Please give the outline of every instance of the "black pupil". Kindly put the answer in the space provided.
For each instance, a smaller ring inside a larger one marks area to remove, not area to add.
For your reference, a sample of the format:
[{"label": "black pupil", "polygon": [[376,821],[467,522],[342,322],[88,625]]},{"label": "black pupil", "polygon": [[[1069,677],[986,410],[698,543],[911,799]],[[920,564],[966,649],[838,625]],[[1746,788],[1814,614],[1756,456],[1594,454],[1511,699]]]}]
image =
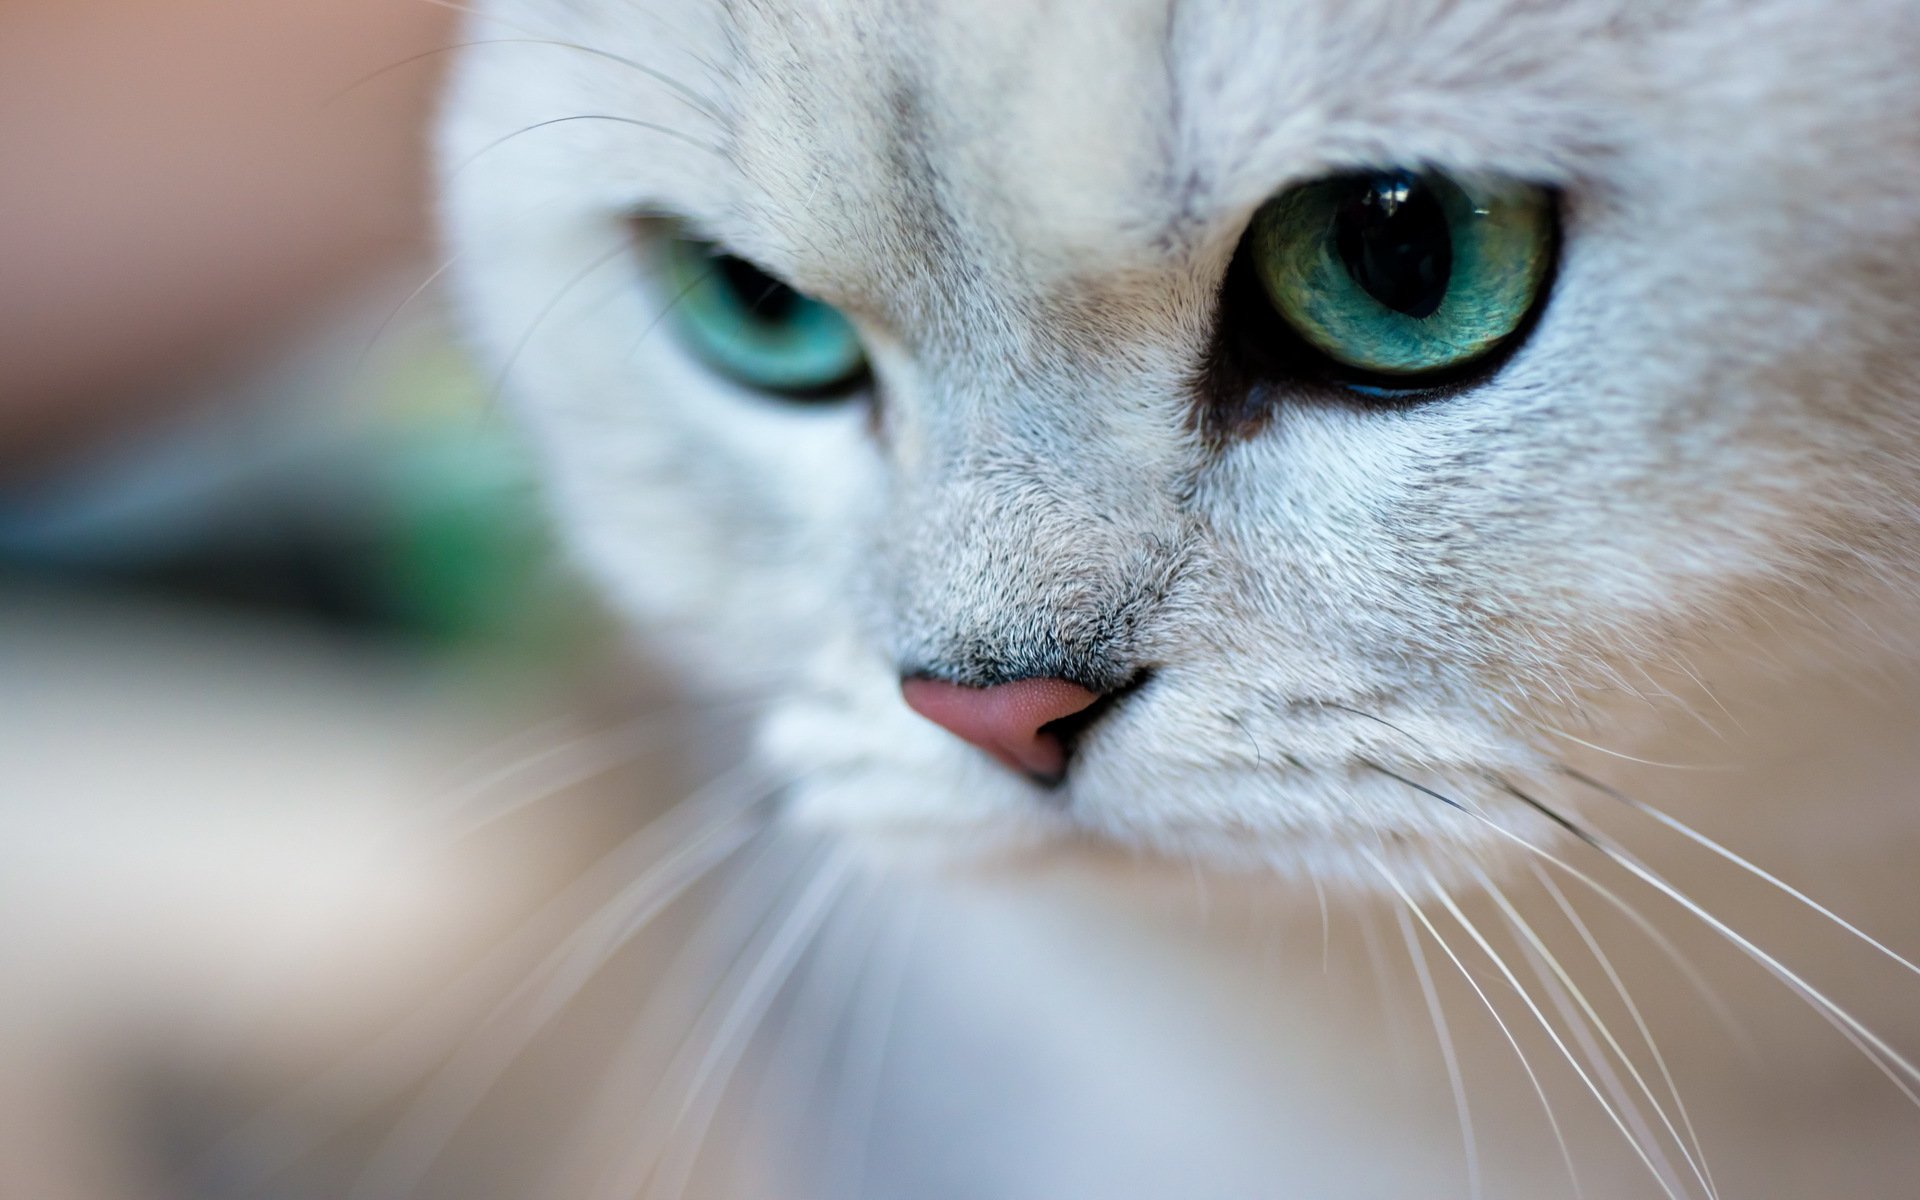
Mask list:
[{"label": "black pupil", "polygon": [[1334,221],[1334,247],[1352,278],[1371,296],[1390,309],[1415,318],[1428,318],[1438,310],[1448,289],[1453,263],[1452,240],[1444,207],[1432,189],[1411,173],[1372,176],[1358,183],[1355,194],[1339,206]]},{"label": "black pupil", "polygon": [[721,255],[716,257],[716,269],[737,300],[757,320],[772,324],[780,323],[789,316],[799,300],[798,294],[786,285],[768,275],[749,262],[733,255]]}]

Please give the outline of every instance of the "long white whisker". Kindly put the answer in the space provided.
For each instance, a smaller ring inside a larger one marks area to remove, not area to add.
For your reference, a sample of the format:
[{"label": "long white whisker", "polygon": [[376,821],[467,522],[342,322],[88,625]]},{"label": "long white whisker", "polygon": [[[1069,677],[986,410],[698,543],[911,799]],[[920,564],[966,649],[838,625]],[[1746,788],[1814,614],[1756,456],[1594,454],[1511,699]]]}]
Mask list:
[{"label": "long white whisker", "polygon": [[[394,1099],[423,1077],[491,1007],[495,1020],[503,1002],[494,1001],[512,976],[526,976],[526,959],[535,959],[579,927],[581,905],[631,882],[659,859],[661,835],[656,821],[630,835],[448,983],[439,988],[399,1024],[226,1137],[208,1160],[225,1178],[261,1183],[288,1166],[373,1105]],[[750,775],[741,770],[723,777],[706,791],[716,800],[724,798],[721,787],[739,787]],[[738,814],[728,811],[706,815],[714,821],[730,821]],[[699,810],[704,803],[698,795],[685,804]]]},{"label": "long white whisker", "polygon": [[1587,925],[1559,887],[1533,859],[1527,859],[1526,864],[1531,874],[1550,896],[1600,967],[1627,1011],[1642,1041],[1647,1047],[1667,1090],[1673,1101],[1692,1151],[1692,1157],[1698,1164],[1711,1195],[1718,1195],[1708,1160],[1682,1094],[1662,1052],[1639,1008],[1612,962]]},{"label": "long white whisker", "polygon": [[[1546,989],[1556,1008],[1561,1008],[1561,1018],[1582,1042],[1589,1040],[1581,1034],[1589,1028],[1599,1035],[1653,1110],[1701,1186],[1716,1200],[1715,1189],[1674,1122],[1632,1058],[1571,975],[1514,905],[1501,887],[1475,864],[1468,864],[1475,880],[1500,909],[1508,924],[1521,933],[1528,950],[1528,962]],[[1605,1079],[1610,1092],[1620,1087],[1605,1057],[1594,1048],[1586,1048],[1588,1059]],[[1564,1005],[1570,997],[1587,1020],[1574,1021]],[[1638,1122],[1638,1105],[1629,1107]],[[1542,973],[1542,967],[1551,972],[1551,977]],[[1643,1133],[1651,1138],[1651,1130]]]},{"label": "long white whisker", "polygon": [[1400,898],[1450,960],[1489,1013],[1514,1052],[1539,1100],[1564,1163],[1576,1200],[1585,1194],[1570,1149],[1546,1091],[1523,1048],[1502,1015],[1473,975],[1420,907],[1379,860],[1363,850]]},{"label": "long white whisker", "polygon": [[1849,933],[1907,971],[1920,976],[1920,967],[1862,929],[1792,885],[1668,814],[1572,769],[1562,768],[1569,777],[1639,812],[1752,875],[1804,905],[1823,918]]},{"label": "long white whisker", "polygon": [[[624,1144],[633,1121],[655,1092],[675,1030],[684,1030],[700,1007],[694,996],[708,997],[725,968],[715,969],[714,964],[740,962],[810,864],[805,858],[781,852],[790,849],[780,837],[768,837],[730,868],[718,901],[709,907],[648,986],[646,999],[611,1054],[597,1086],[563,1151],[555,1155],[540,1196],[580,1196],[588,1193],[596,1176],[595,1152],[601,1146]],[[785,872],[769,871],[780,860],[791,860]]]},{"label": "long white whisker", "polygon": [[1671,1200],[1681,1200],[1668,1181],[1670,1172],[1661,1170],[1654,1162],[1645,1147],[1591,1076],[1551,1022],[1504,960],[1459,908],[1437,879],[1430,877],[1430,885],[1448,912],[1488,958],[1518,995],[1555,1046]]},{"label": "long white whisker", "polygon": [[[1478,806],[1449,797],[1404,776],[1373,764],[1373,769],[1413,790],[1441,801],[1486,825],[1499,835],[1550,861],[1579,880],[1639,929],[1669,961],[1715,1015],[1750,1060],[1758,1062],[1760,1055],[1740,1018],[1667,935],[1617,892],[1571,864],[1528,842],[1491,819]],[[1512,786],[1497,778],[1492,781],[1510,791]]]},{"label": "long white whisker", "polygon": [[[660,1136],[644,1138],[625,1168],[610,1176],[608,1186],[597,1193],[608,1200],[624,1200],[639,1191],[656,1172],[673,1185],[669,1195],[679,1195],[692,1172],[706,1131],[723,1098],[724,1088],[708,1084],[725,1080],[747,1049],[751,1035],[852,874],[852,858],[844,850],[828,854],[783,921],[761,947],[749,949],[747,958],[721,983],[718,994],[732,992],[732,1001],[711,1029],[703,1019],[666,1073],[670,1079],[682,1074],[684,1051],[699,1042],[708,1048],[680,1089],[679,1108],[666,1120],[652,1123],[648,1131]],[[694,1136],[680,1140],[678,1153],[666,1142],[691,1120]]]},{"label": "long white whisker", "polygon": [[595,274],[630,250],[630,240],[623,235],[569,279],[547,303],[536,313],[523,334],[505,360],[494,388],[494,401],[496,408],[504,396],[512,373],[545,324],[561,306],[574,290]]},{"label": "long white whisker", "polygon": [[1362,943],[1390,1044],[1392,1061],[1403,1064],[1409,1061],[1408,1047],[1410,1036],[1405,1018],[1400,1006],[1389,1002],[1387,959],[1381,936],[1377,928],[1372,905],[1359,908],[1359,921]]},{"label": "long white whisker", "polygon": [[613,123],[659,134],[719,157],[725,157],[725,151],[720,147],[662,123],[617,114],[587,113],[550,118],[530,123],[493,139],[476,149],[446,172],[449,180],[461,176],[475,164],[499,148],[523,136],[557,126],[592,121]]},{"label": "long white whisker", "polygon": [[[476,21],[485,21],[523,36],[516,37],[480,39],[414,56],[416,59],[450,51],[455,51],[487,45],[524,43],[572,50],[630,68],[674,91],[689,107],[718,123],[725,124],[726,116],[718,104],[679,80],[643,63],[593,46],[550,37],[528,26],[504,20],[493,12],[483,12],[458,0],[420,0],[426,4],[451,11]],[[710,73],[718,74],[718,69],[706,58],[690,54],[691,58]],[[391,70],[407,64],[403,62],[385,69]],[[661,29],[668,28],[654,18]],[[639,15],[654,16],[641,10]]]},{"label": "long white whisker", "polygon": [[1632,1127],[1632,1136],[1651,1158],[1669,1186],[1679,1191],[1690,1187],[1667,1153],[1668,1142],[1648,1123],[1640,1099],[1623,1083],[1613,1065],[1618,1059],[1654,1111],[1693,1174],[1693,1180],[1711,1193],[1706,1177],[1658,1099],[1640,1076],[1640,1070],[1569,973],[1530,935],[1532,928],[1505,904],[1500,904],[1500,915],[1512,931],[1525,934],[1516,941],[1527,971],[1546,994],[1546,999],[1592,1073],[1622,1119]]},{"label": "long white whisker", "polygon": [[[670,742],[684,745],[688,736],[682,721],[665,713],[621,724],[611,729],[586,731],[562,739],[550,724],[546,744],[459,783],[426,808],[418,823],[457,841],[542,803],[567,790],[607,774]],[[748,708],[748,703],[703,706],[714,712]],[[536,781],[527,777],[541,770],[552,772]]]},{"label": "long white whisker", "polygon": [[793,1001],[784,1008],[778,1028],[771,1032],[767,1066],[755,1097],[748,1103],[754,1126],[790,1138],[799,1132],[809,1150],[817,1145],[812,1124],[797,1132],[786,1120],[763,1116],[770,1110],[792,1111],[811,1107],[815,1098],[828,1093],[829,1064],[859,993],[881,951],[890,922],[870,904],[862,922],[850,919],[832,922],[823,930],[816,950],[809,955]]},{"label": "long white whisker", "polygon": [[[1669,898],[1737,948],[1800,997],[1869,1059],[1909,1101],[1920,1107],[1920,1095],[1916,1095],[1908,1080],[1920,1079],[1920,1071],[1878,1035],[1776,958],[1674,887],[1623,849],[1611,846],[1596,835],[1583,830],[1509,785],[1512,793],[1643,882]],[[1567,864],[1489,821],[1491,827],[1564,869]]]},{"label": "long white whisker", "polygon": [[1750,1062],[1760,1062],[1761,1056],[1749,1030],[1739,1016],[1692,962],[1687,959],[1664,933],[1634,906],[1610,887],[1568,863],[1561,862],[1556,864],[1571,874],[1597,896],[1622,915],[1650,940],[1706,1005]]},{"label": "long white whisker", "polygon": [[870,1153],[870,1142],[880,1102],[886,1057],[892,1037],[901,995],[905,988],[925,894],[911,890],[897,913],[878,956],[875,975],[853,1017],[853,1035],[847,1052],[845,1080],[836,1108],[835,1128],[828,1135],[828,1163],[844,1165],[846,1178],[837,1180],[829,1194],[849,1200],[857,1200],[863,1194]]},{"label": "long white whisker", "polygon": [[1314,890],[1319,912],[1321,940],[1321,964],[1323,976],[1330,972],[1330,916],[1328,900],[1324,886],[1318,875],[1310,875],[1311,884]]},{"label": "long white whisker", "polygon": [[[449,1063],[375,1154],[348,1199],[369,1200],[412,1194],[473,1110],[541,1028],[545,1028],[616,949],[761,831],[760,825],[743,819],[749,806],[741,805],[717,818],[700,811],[711,804],[702,797],[668,813],[647,828],[648,841],[661,840],[675,847],[639,876],[553,952],[533,974],[498,1006],[483,1025],[483,1032],[507,1024],[508,1034],[474,1041],[469,1052]],[[679,827],[695,822],[692,832]]]},{"label": "long white whisker", "polygon": [[1632,763],[1668,770],[1695,772],[1722,772],[1729,769],[1725,766],[1713,764],[1690,764],[1663,762],[1637,757],[1604,747],[1567,732],[1536,721],[1536,726],[1545,732],[1565,739],[1590,750]]},{"label": "long white whisker", "polygon": [[1464,1080],[1439,997],[1416,933],[1404,908],[1395,908],[1396,921],[1409,954],[1439,1042],[1461,1128],[1470,1196],[1480,1200],[1484,1195],[1478,1152]]},{"label": "long white whisker", "polygon": [[[412,54],[367,73],[328,97],[327,104],[333,104],[373,82],[407,67],[445,55],[461,53],[471,49],[508,45],[541,46],[571,50],[618,64],[639,72],[661,83],[689,108],[712,121],[723,123],[725,118],[718,109],[697,92],[662,72],[633,60],[582,44],[541,37],[498,37],[477,39],[439,46]],[[452,5],[437,5],[463,11]]]}]

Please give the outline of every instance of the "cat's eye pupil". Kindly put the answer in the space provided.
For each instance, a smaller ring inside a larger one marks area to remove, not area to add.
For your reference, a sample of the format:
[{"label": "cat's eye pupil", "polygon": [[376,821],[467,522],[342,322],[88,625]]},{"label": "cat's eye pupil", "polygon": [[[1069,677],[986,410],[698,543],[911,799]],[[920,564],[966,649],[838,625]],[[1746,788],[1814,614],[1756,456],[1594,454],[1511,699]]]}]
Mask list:
[{"label": "cat's eye pupil", "polygon": [[1474,364],[1494,362],[1494,350],[1515,344],[1545,294],[1556,245],[1554,194],[1536,184],[1476,176],[1462,179],[1438,170],[1387,169],[1334,176],[1281,191],[1256,213],[1242,247],[1267,303],[1306,353],[1291,369],[1313,369],[1312,354],[1323,355],[1329,371],[1353,388],[1412,387],[1461,377]]},{"label": "cat's eye pupil", "polygon": [[773,278],[749,262],[735,255],[717,255],[715,266],[726,285],[740,301],[743,308],[758,320],[777,323],[788,317],[799,298],[793,289]]},{"label": "cat's eye pupil", "polygon": [[1391,310],[1416,318],[1428,318],[1438,311],[1446,295],[1453,270],[1453,247],[1447,211],[1433,188],[1411,173],[1397,172],[1356,180],[1356,192],[1336,209],[1332,245],[1351,277],[1366,293]]}]

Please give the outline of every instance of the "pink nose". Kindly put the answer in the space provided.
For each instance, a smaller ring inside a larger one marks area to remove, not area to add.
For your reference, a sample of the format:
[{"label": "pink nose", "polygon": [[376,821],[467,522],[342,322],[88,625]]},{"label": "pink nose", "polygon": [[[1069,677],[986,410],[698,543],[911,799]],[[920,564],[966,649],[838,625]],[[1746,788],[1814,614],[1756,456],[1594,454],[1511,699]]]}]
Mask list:
[{"label": "pink nose", "polygon": [[1045,780],[1057,780],[1064,772],[1067,752],[1058,738],[1043,731],[1048,724],[1082,712],[1100,700],[1098,694],[1060,679],[1033,678],[981,689],[918,678],[903,682],[904,700],[915,712],[1017,770]]}]

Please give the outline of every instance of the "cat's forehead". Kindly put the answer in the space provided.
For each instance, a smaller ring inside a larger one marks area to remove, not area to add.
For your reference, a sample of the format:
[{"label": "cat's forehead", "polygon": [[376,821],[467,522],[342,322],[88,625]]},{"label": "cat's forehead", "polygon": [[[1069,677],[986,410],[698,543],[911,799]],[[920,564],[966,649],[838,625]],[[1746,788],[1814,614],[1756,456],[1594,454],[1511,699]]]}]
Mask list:
[{"label": "cat's forehead", "polygon": [[751,251],[805,276],[895,258],[904,238],[923,254],[935,238],[990,257],[995,239],[1018,248],[1028,270],[1087,263],[1089,255],[1164,259],[1168,246],[1201,241],[1289,181],[1347,165],[1423,161],[1553,180],[1568,174],[1595,126],[1594,74],[1618,63],[1622,34],[1612,0],[1572,5],[1499,0],[1060,0],[1037,4],[999,0],[791,0],[705,4],[674,23],[707,28],[725,160],[707,168],[726,181],[723,211],[696,214]]}]

